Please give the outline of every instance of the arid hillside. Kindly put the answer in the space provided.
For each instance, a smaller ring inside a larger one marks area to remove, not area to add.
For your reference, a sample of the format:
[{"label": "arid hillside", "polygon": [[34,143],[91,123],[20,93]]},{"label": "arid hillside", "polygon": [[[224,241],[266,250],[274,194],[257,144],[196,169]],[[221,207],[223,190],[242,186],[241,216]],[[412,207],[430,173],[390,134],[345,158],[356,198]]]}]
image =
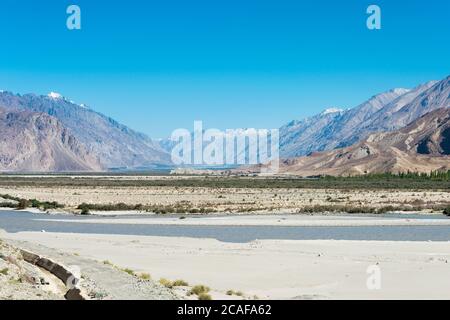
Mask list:
[{"label": "arid hillside", "polygon": [[71,171],[100,171],[102,168],[96,156],[88,151],[56,118],[43,113],[24,111],[10,111],[0,108],[0,170],[5,172],[14,171],[56,172]]},{"label": "arid hillside", "polygon": [[429,172],[435,170],[450,170],[450,108],[442,108],[421,117],[404,128],[396,131],[371,135],[366,139],[349,147],[321,153],[314,153],[309,156],[286,160],[281,163],[281,172],[305,176],[318,175],[351,175],[373,173],[390,172],[394,173],[411,171],[412,172]]}]

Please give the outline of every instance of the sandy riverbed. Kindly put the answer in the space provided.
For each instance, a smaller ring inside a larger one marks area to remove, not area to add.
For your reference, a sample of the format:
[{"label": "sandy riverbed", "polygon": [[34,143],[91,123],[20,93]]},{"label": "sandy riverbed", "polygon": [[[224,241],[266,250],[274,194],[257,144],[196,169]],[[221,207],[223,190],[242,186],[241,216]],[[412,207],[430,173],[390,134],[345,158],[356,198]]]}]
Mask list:
[{"label": "sandy riverbed", "polygon": [[96,212],[103,217],[75,220],[59,219],[52,217],[48,219],[40,217],[40,221],[65,222],[92,224],[155,225],[200,226],[265,226],[288,227],[345,227],[368,226],[450,226],[450,218],[446,218],[443,214],[412,214],[404,213],[396,215],[387,215],[383,216],[369,215],[364,216],[360,215],[339,215],[335,214],[325,215],[285,215],[272,215],[268,214],[259,216],[251,215],[215,216],[204,216],[200,217],[180,216],[171,217],[171,216],[150,215],[128,216],[132,212],[108,212],[108,219],[103,218],[105,215],[100,212]]},{"label": "sandy riverbed", "polygon": [[26,199],[37,199],[41,201],[56,201],[66,206],[66,210],[74,210],[80,203],[99,204],[112,204],[123,203],[131,205],[138,204],[160,206],[171,206],[183,203],[195,208],[213,208],[218,212],[235,212],[257,211],[269,213],[283,212],[287,213],[298,212],[300,208],[315,206],[344,206],[362,207],[367,206],[376,208],[388,206],[437,206],[450,204],[450,192],[438,191],[369,190],[306,189],[236,188],[172,187],[67,187],[26,187],[13,185],[8,187],[0,187],[0,194],[7,194]]},{"label": "sandy riverbed", "polygon": [[[318,241],[255,241],[244,244],[225,243],[210,239],[176,238],[137,236],[21,232],[16,234],[3,234],[5,238],[28,241],[102,261],[108,260],[119,266],[131,268],[137,271],[150,273],[153,278],[183,279],[191,283],[205,284],[223,293],[230,289],[243,291],[247,296],[256,296],[260,298],[281,299],[304,298],[331,299],[450,299],[450,244],[446,242],[418,242]],[[367,268],[376,264],[381,270],[381,290],[369,290],[366,283],[369,276]]]}]

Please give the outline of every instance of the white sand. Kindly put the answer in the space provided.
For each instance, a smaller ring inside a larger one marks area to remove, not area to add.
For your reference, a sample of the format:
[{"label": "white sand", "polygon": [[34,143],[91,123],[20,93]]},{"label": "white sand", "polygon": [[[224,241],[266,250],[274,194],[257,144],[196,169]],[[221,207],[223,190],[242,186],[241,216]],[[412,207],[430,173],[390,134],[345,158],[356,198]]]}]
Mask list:
[{"label": "white sand", "polygon": [[[150,273],[153,278],[183,279],[192,284],[203,284],[224,292],[229,289],[240,290],[249,295],[256,295],[262,298],[280,299],[299,298],[371,299],[450,299],[450,242],[383,242],[361,241],[259,241],[245,244],[231,244],[209,239],[175,238],[139,236],[66,234],[49,233],[22,232],[15,234],[3,234],[2,237],[33,242],[103,261],[108,260],[119,266],[131,268],[137,271]],[[381,290],[369,290],[365,284],[369,276],[366,272],[368,267],[377,263],[381,270]]]},{"label": "white sand", "polygon": [[[111,217],[107,219],[103,218],[92,218],[84,220],[44,219],[39,218],[40,221],[53,221],[78,223],[115,224],[163,225],[188,225],[211,226],[297,226],[301,227],[312,226],[330,227],[337,226],[431,226],[435,225],[450,226],[450,219],[442,219],[443,214],[433,215],[428,215],[427,219],[408,218],[408,214],[397,217],[387,217],[366,216],[334,215],[250,215],[214,216],[185,216],[183,220],[175,216],[166,216],[144,215],[138,218],[129,217],[125,218],[115,219]],[[123,216],[119,211],[117,216]]]}]

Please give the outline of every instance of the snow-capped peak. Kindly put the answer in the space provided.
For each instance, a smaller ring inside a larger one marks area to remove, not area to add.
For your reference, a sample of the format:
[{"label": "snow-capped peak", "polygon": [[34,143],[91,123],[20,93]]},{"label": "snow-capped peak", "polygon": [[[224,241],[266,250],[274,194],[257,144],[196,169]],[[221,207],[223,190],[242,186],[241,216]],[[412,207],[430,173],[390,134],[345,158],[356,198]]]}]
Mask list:
[{"label": "snow-capped peak", "polygon": [[55,99],[63,99],[63,96],[61,94],[54,92],[50,92],[48,95],[48,97]]},{"label": "snow-capped peak", "polygon": [[395,88],[391,90],[392,92],[396,94],[401,95],[405,94],[411,91],[410,89],[402,88]]},{"label": "snow-capped peak", "polygon": [[323,115],[335,113],[339,113],[344,111],[343,109],[337,108],[329,108],[325,110],[321,113]]}]

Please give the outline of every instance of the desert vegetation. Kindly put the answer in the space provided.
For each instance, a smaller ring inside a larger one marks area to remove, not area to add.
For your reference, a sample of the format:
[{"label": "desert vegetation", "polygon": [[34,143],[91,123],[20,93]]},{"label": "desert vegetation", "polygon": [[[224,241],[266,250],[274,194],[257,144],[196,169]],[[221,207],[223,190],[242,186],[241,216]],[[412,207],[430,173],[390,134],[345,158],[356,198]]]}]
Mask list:
[{"label": "desert vegetation", "polygon": [[193,287],[190,289],[189,294],[193,295],[197,295],[199,301],[200,300],[212,300],[212,298],[210,294],[209,295],[210,289],[210,288],[204,285],[197,285]]},{"label": "desert vegetation", "polygon": [[195,208],[191,205],[187,203],[182,203],[180,202],[173,205],[145,205],[141,204],[133,205],[129,205],[124,203],[110,204],[91,204],[83,203],[78,206],[77,209],[80,210],[81,214],[88,214],[92,211],[142,211],[160,214],[185,213],[190,213],[194,214],[201,213],[212,213],[217,211],[213,208],[207,207]]},{"label": "desert vegetation", "polygon": [[446,208],[445,208],[443,213],[448,216],[450,216],[450,206]]},{"label": "desert vegetation", "polygon": [[[447,172],[436,172],[428,174],[383,174],[349,177],[318,177],[306,179],[281,177],[277,178],[247,177],[208,177],[138,176],[131,175],[103,176],[88,175],[84,176],[51,175],[43,177],[9,175],[0,177],[0,193],[6,193],[0,201],[0,207],[8,207],[23,209],[31,207],[43,210],[60,209],[73,213],[86,215],[98,212],[119,211],[130,211],[159,214],[179,214],[182,220],[187,214],[242,213],[287,213],[310,214],[326,212],[331,213],[381,213],[407,211],[423,211],[444,212],[450,205],[450,183]],[[8,187],[1,186],[8,181]]]},{"label": "desert vegetation", "polygon": [[340,205],[318,205],[316,206],[307,206],[303,208],[299,209],[298,213],[338,213],[361,214],[380,214],[394,212],[417,212],[425,210],[430,210],[434,212],[439,212],[444,211],[444,215],[446,210],[444,205],[431,205],[415,206],[411,205],[409,206],[405,205],[376,207],[364,206]]},{"label": "desert vegetation", "polygon": [[50,201],[41,201],[34,199],[27,199],[13,196],[6,194],[2,194],[0,197],[5,200],[11,200],[9,201],[5,201],[0,203],[0,207],[16,208],[20,210],[29,208],[29,207],[43,210],[56,209],[61,209],[65,206],[54,201],[48,202]]},{"label": "desert vegetation", "polygon": [[40,178],[32,176],[21,176],[9,175],[0,177],[0,186],[4,186],[55,187],[61,186],[98,187],[192,187],[219,188],[278,188],[321,189],[325,188],[330,189],[403,189],[434,190],[450,190],[450,172],[432,172],[427,174],[410,172],[395,174],[388,173],[343,177],[322,176],[305,178],[284,176],[278,177],[255,177],[239,176],[220,177],[196,176],[182,177],[164,176],[148,178],[144,175],[140,179],[135,176],[94,176],[83,176],[75,177],[63,175],[54,175],[44,178]]},{"label": "desert vegetation", "polygon": [[159,281],[160,284],[168,288],[181,287],[185,287],[189,286],[188,282],[185,281],[180,279],[179,280],[171,281],[167,279],[163,278],[162,277]]}]

